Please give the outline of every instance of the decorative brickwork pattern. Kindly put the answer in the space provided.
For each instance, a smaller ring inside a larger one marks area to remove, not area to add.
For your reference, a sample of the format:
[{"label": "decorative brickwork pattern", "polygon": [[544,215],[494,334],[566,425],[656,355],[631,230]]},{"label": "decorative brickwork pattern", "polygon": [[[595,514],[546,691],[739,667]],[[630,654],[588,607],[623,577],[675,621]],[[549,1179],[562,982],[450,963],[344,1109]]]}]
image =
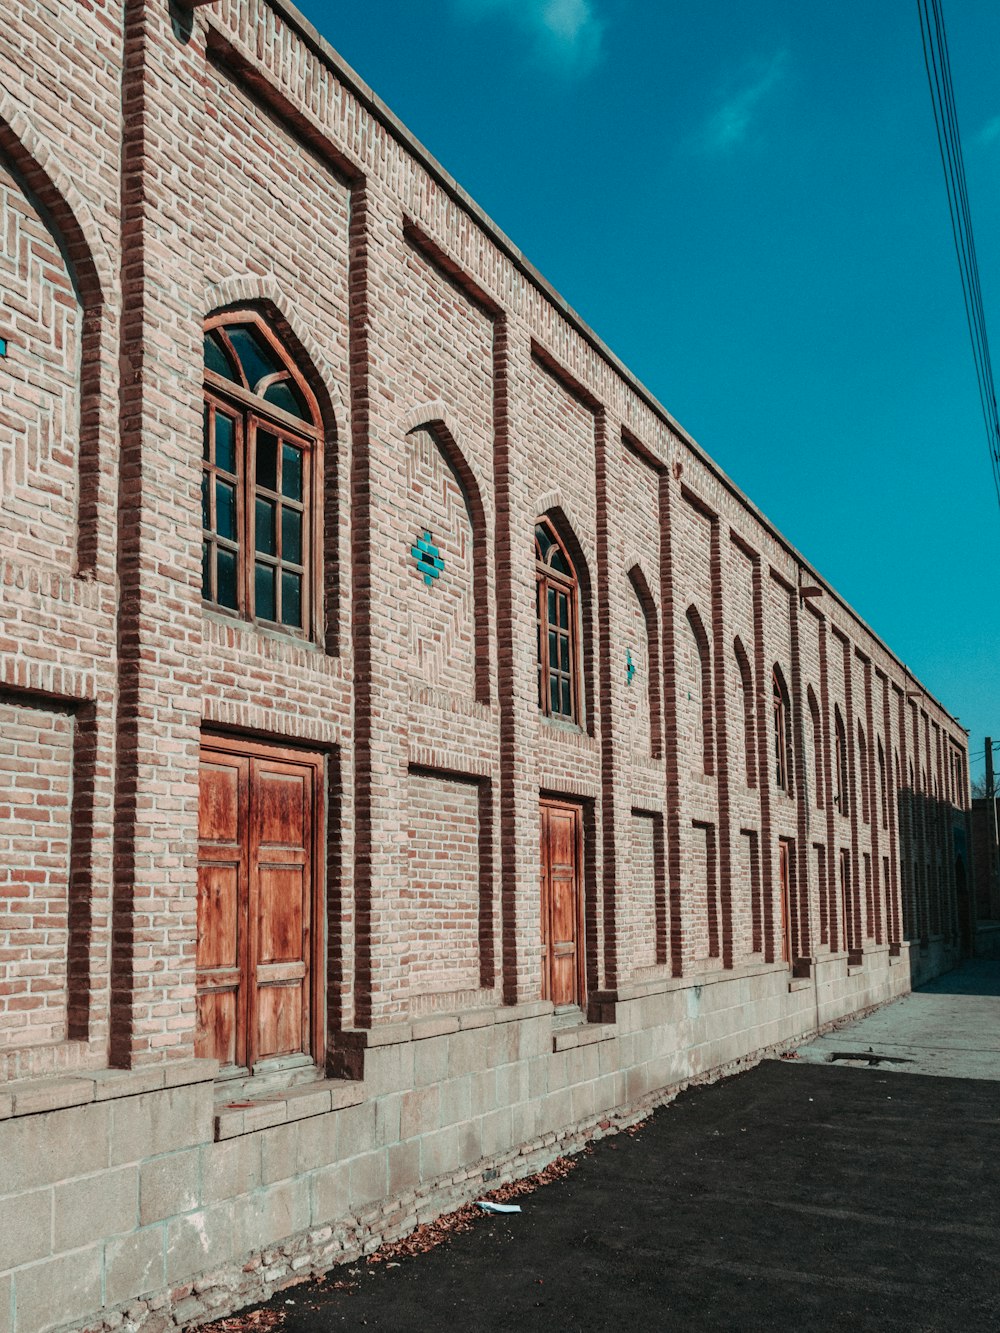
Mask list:
[{"label": "decorative brickwork pattern", "polygon": [[0,1049],[61,1041],[67,1036],[69,911],[74,723],[68,712],[21,705],[0,698]]},{"label": "decorative brickwork pattern", "polygon": [[421,772],[409,773],[406,804],[409,813],[408,874],[399,909],[400,982],[411,997],[471,990],[479,986],[479,873],[480,841],[479,798],[478,785]]},{"label": "decorative brickwork pattern", "polygon": [[56,562],[67,570],[72,566],[76,537],[77,473],[80,408],[80,366],[83,317],[82,306],[58,236],[25,185],[0,158],[0,288],[4,292],[0,320],[0,334],[6,341],[6,353],[0,364],[3,406],[0,416],[0,515],[3,546],[26,560]]}]

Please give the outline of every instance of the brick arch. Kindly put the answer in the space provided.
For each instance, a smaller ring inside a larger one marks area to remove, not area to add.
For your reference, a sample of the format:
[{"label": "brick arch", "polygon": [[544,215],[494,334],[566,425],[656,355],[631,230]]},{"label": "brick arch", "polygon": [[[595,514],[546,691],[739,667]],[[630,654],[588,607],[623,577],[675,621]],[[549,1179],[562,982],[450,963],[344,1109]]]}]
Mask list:
[{"label": "brick arch", "polygon": [[74,531],[74,572],[85,579],[94,577],[98,554],[98,506],[100,482],[101,347],[110,348],[110,336],[104,331],[108,304],[119,289],[111,257],[88,203],[78,191],[67,168],[63,166],[47,141],[36,131],[22,108],[0,90],[0,162],[8,163],[16,183],[34,207],[61,255],[81,310],[80,353],[75,416],[78,435],[75,464],[76,497]]},{"label": "brick arch", "polygon": [[62,236],[70,266],[74,269],[83,305],[100,307],[110,300],[117,286],[113,263],[88,203],[78,191],[68,170],[62,166],[48,142],[35,131],[24,111],[0,90],[0,156],[8,157],[31,190],[45,207]]},{"label": "brick arch", "polygon": [[490,656],[488,528],[486,511],[478,478],[464,451],[458,443],[454,421],[442,403],[434,402],[412,409],[402,420],[404,434],[408,437],[422,430],[430,436],[457,485],[464,501],[472,531],[473,563],[472,578],[474,657],[474,693],[477,701],[488,703],[490,698]]},{"label": "brick arch", "polygon": [[242,307],[252,307],[261,311],[270,320],[295,359],[302,362],[301,368],[318,398],[327,437],[338,434],[338,422],[346,419],[346,401],[343,388],[330,368],[325,352],[296,314],[294,301],[285,291],[277,280],[268,276],[234,275],[206,287],[203,308],[207,316]]},{"label": "brick arch", "polygon": [[338,422],[347,418],[343,393],[322,350],[295,314],[293,304],[276,281],[268,277],[234,276],[206,288],[205,318],[246,308],[258,312],[272,328],[316,398],[322,426],[323,553],[322,588],[326,650],[331,656],[339,653],[340,621],[340,564],[338,558],[342,508],[338,445],[340,436]]},{"label": "brick arch", "polygon": [[595,613],[593,588],[589,561],[568,507],[563,504],[558,491],[552,491],[543,496],[535,521],[549,520],[565,547],[576,573],[581,632],[582,659],[580,663],[582,691],[585,709],[584,726],[587,733],[593,735],[595,719],[594,665]]},{"label": "brick arch", "polygon": [[640,563],[634,561],[627,570],[627,576],[640,606],[646,625],[648,663],[648,700],[650,727],[650,756],[655,759],[661,758],[663,753],[662,730],[660,653],[659,648],[659,620],[655,601],[648,581]]}]

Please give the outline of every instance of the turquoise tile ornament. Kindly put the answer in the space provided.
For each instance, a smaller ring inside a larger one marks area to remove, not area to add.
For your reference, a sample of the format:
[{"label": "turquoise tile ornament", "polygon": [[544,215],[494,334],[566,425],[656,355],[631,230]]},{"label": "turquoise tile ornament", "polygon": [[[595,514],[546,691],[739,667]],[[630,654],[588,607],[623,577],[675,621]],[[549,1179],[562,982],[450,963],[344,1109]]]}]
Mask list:
[{"label": "turquoise tile ornament", "polygon": [[631,685],[633,679],[637,669],[632,657],[630,648],[627,648],[626,653],[627,684]]},{"label": "turquoise tile ornament", "polygon": [[425,530],[423,534],[411,548],[411,554],[426,586],[431,587],[440,576],[444,569],[444,561],[439,550],[433,542],[431,533]]}]

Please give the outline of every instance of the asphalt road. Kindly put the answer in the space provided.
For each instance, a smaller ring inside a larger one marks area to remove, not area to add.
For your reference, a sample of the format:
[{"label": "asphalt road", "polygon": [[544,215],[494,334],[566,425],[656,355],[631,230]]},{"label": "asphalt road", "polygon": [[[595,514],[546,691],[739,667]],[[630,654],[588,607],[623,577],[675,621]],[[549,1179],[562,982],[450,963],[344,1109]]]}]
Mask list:
[{"label": "asphalt road", "polygon": [[310,1333],[343,1327],[391,1330],[845,1329],[854,1330],[994,1330],[1000,1327],[1000,1124],[997,1083],[796,1061],[768,1061],[744,1075],[686,1093],[654,1115],[636,1135],[623,1134],[597,1144],[568,1177],[521,1199],[522,1215],[482,1218],[471,1231],[396,1267],[357,1265],[351,1291],[326,1291],[314,1284],[284,1291],[269,1306],[283,1314],[282,1333]]}]

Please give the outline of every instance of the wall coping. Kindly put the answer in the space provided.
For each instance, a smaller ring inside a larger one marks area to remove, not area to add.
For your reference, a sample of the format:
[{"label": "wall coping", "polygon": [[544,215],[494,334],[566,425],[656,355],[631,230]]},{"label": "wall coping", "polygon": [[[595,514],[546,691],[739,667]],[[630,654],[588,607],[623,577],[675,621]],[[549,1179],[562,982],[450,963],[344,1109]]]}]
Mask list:
[{"label": "wall coping", "polygon": [[218,1060],[191,1059],[182,1061],[127,1070],[112,1069],[14,1081],[0,1085],[0,1120],[53,1111],[95,1102],[101,1102],[215,1080],[218,1072]]}]

